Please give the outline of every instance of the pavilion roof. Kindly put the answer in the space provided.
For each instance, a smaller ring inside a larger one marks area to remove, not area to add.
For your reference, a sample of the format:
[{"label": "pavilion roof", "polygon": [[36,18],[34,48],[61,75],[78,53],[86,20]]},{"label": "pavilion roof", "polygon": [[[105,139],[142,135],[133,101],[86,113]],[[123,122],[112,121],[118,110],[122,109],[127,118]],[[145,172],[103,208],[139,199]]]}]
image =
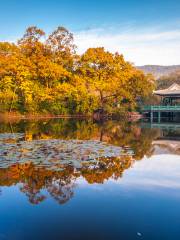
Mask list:
[{"label": "pavilion roof", "polygon": [[173,84],[168,88],[163,90],[159,90],[152,92],[156,95],[163,96],[180,96],[180,85],[179,85],[175,83]]}]

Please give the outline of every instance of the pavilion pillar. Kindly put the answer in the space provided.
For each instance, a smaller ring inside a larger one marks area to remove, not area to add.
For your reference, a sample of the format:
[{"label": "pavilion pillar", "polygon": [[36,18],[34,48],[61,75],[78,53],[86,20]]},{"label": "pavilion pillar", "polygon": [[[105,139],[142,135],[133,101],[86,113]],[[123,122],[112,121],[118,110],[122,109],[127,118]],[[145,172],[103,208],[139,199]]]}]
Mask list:
[{"label": "pavilion pillar", "polygon": [[152,124],[153,121],[153,111],[151,111],[150,114],[150,120]]},{"label": "pavilion pillar", "polygon": [[158,111],[158,123],[162,122],[161,121],[161,113],[162,112]]}]

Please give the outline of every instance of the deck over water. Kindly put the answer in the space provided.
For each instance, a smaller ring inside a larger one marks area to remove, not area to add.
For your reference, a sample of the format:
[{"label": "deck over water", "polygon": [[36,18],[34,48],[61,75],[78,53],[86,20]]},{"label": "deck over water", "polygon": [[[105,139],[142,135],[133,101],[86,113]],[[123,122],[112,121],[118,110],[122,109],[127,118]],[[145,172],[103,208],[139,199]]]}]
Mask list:
[{"label": "deck over water", "polygon": [[179,114],[180,112],[180,105],[152,105],[150,106],[144,106],[142,109],[143,114],[148,118],[150,118],[150,121],[153,122],[155,117],[156,118],[157,118],[159,124],[162,120],[163,119],[165,119],[169,121],[176,120],[178,122],[180,122]]}]

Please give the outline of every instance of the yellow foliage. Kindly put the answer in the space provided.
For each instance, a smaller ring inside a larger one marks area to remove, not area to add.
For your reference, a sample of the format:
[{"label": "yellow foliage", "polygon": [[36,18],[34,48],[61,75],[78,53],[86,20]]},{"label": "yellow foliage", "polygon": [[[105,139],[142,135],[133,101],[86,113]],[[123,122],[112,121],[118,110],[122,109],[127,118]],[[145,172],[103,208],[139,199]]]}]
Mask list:
[{"label": "yellow foliage", "polygon": [[48,36],[46,41],[42,40],[45,36],[44,31],[34,26],[27,29],[23,37],[19,40],[17,44],[13,44],[6,42],[0,42],[0,102],[3,106],[4,111],[10,111],[15,110],[23,112],[43,112],[45,111],[55,113],[88,113],[92,112],[98,108],[102,108],[111,111],[118,110],[118,106],[128,106],[128,108],[136,106],[137,98],[146,96],[153,91],[153,80],[150,76],[146,76],[125,60],[123,56],[117,53],[114,54],[104,50],[104,47],[88,49],[82,56],[78,56],[75,51],[76,48],[73,42],[73,34],[63,27],[58,27],[53,33]]}]

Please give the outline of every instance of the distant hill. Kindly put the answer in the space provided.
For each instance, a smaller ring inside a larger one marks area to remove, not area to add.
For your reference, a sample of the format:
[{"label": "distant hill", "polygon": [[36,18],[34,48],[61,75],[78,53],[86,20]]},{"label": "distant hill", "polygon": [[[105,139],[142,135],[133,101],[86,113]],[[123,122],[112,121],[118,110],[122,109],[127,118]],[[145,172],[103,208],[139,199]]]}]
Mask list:
[{"label": "distant hill", "polygon": [[163,76],[166,76],[177,71],[180,71],[180,65],[165,66],[157,65],[145,65],[143,66],[137,66],[138,69],[140,69],[146,73],[150,73],[153,74],[156,79]]}]

